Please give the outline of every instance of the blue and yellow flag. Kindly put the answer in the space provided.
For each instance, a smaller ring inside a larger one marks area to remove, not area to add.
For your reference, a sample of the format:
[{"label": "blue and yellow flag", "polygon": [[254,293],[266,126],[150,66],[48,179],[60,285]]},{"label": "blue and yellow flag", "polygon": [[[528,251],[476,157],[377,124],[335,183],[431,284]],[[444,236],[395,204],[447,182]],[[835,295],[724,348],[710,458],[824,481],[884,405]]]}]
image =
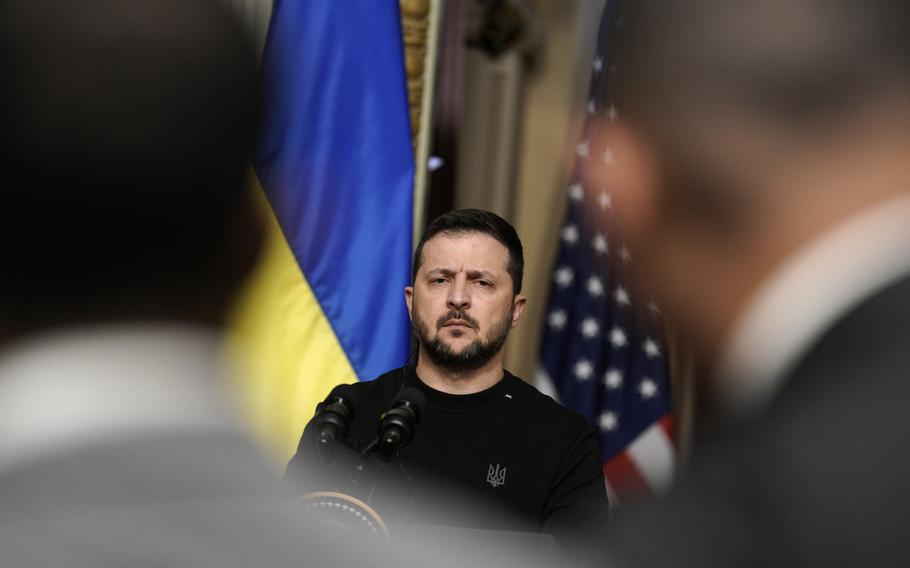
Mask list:
[{"label": "blue and yellow flag", "polygon": [[413,164],[398,0],[275,1],[262,63],[265,92],[264,129],[254,168],[269,208],[272,234],[263,260],[236,314],[232,336],[248,365],[240,392],[260,431],[275,445],[279,459],[291,458],[305,423],[312,417],[317,402],[336,384],[371,379],[406,362],[410,329],[402,291],[409,281],[413,209]]}]

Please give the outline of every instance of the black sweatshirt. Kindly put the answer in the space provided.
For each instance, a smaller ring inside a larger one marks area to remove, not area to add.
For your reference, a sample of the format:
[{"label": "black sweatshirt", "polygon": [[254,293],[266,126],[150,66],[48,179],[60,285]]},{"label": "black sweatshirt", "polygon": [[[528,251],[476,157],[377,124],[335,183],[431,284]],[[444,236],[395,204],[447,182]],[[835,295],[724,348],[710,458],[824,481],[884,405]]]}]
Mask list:
[{"label": "black sweatshirt", "polygon": [[[404,386],[414,386],[426,395],[427,405],[411,442],[401,450],[397,461],[385,467],[373,463],[365,475],[370,481],[361,489],[376,505],[382,515],[391,522],[422,523],[492,529],[535,531],[574,536],[599,530],[607,515],[607,503],[601,461],[594,432],[585,419],[506,371],[502,380],[488,390],[468,395],[452,395],[430,388],[417,378],[414,365],[389,372],[372,381],[355,384],[361,395],[350,436],[349,446],[361,450],[376,438],[379,418]],[[312,422],[306,428],[295,457],[289,462],[288,473],[305,483],[305,490],[339,490],[354,493],[359,489],[347,482],[360,457],[351,450],[330,466],[318,456]]]}]

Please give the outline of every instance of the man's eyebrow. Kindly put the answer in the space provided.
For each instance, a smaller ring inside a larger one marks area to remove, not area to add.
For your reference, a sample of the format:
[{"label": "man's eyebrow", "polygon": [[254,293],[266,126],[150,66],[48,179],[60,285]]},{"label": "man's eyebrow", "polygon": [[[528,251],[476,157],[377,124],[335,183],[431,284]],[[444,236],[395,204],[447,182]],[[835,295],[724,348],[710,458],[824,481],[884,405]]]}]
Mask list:
[{"label": "man's eyebrow", "polygon": [[470,270],[466,273],[469,278],[475,279],[478,278],[495,279],[495,275],[491,272],[486,270]]},{"label": "man's eyebrow", "polygon": [[[490,271],[479,269],[471,270],[466,271],[467,277],[472,279],[483,278],[494,280],[496,278],[494,273]],[[436,268],[428,271],[427,276],[438,276],[438,275],[450,277],[454,276],[458,272],[448,268]]]},{"label": "man's eyebrow", "polygon": [[446,268],[436,268],[428,271],[428,275],[454,276],[456,271]]}]

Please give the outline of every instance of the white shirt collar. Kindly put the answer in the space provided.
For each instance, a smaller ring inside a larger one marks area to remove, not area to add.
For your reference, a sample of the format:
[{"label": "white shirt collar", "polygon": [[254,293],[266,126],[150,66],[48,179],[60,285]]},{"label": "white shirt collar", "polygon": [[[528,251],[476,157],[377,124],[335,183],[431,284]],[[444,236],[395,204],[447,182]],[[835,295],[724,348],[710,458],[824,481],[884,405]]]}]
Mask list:
[{"label": "white shirt collar", "polygon": [[873,293],[910,272],[910,196],[891,200],[848,219],[794,254],[771,275],[752,298],[725,345],[716,373],[717,388],[726,406],[735,414],[751,414],[760,410],[772,399],[799,358],[839,319]]},{"label": "white shirt collar", "polygon": [[187,327],[149,325],[74,329],[33,338],[12,346],[0,355],[0,469],[40,457],[100,442],[108,442],[143,434],[190,430],[233,431],[228,402],[221,394],[225,386],[219,368],[219,338],[211,332]]}]

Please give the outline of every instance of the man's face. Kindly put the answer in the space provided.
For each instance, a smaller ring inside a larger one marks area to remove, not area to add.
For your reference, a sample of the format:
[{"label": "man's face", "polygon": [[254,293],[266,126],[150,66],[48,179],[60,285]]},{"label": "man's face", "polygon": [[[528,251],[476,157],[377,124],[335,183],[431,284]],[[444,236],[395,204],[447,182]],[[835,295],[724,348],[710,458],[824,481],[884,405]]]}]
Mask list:
[{"label": "man's face", "polygon": [[420,345],[421,353],[442,368],[457,372],[480,368],[500,352],[511,329],[517,325],[526,300],[523,296],[513,294],[513,282],[507,270],[509,255],[507,248],[495,239],[482,233],[471,232],[451,235],[439,234],[425,243],[422,253],[422,261],[413,286],[405,289],[406,299],[415,335]]}]

